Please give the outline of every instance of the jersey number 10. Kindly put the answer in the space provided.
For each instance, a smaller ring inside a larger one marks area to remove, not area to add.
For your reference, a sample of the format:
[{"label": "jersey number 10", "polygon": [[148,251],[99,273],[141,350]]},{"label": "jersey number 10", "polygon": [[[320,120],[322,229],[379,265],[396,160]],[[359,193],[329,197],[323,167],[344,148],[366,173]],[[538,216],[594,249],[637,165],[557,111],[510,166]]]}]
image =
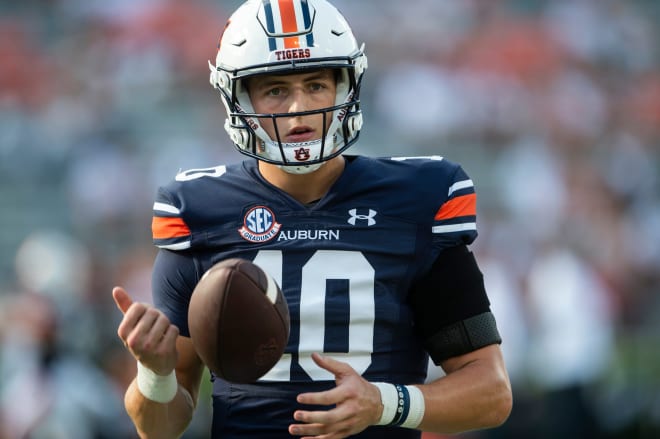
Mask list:
[{"label": "jersey number 10", "polygon": [[[297,331],[299,335],[299,342],[296,348],[299,365],[309,376],[312,380],[334,380],[334,376],[329,372],[317,366],[311,358],[313,352],[323,353],[351,365],[359,375],[364,373],[371,363],[373,348],[375,308],[374,294],[375,270],[361,252],[351,251],[318,250],[302,267],[301,277],[299,319],[292,318],[292,325],[299,321],[299,328],[292,327],[291,332]],[[326,310],[327,280],[339,280],[348,281],[348,298],[347,309],[340,312],[348,312],[348,320],[345,316],[341,318],[348,321],[347,353],[324,352],[326,328],[326,316],[329,311],[338,312],[337,310]],[[280,250],[263,250],[258,253],[253,262],[270,274],[284,290],[283,279],[283,256]],[[292,353],[285,353],[279,361],[261,380],[267,381],[291,381]]]}]

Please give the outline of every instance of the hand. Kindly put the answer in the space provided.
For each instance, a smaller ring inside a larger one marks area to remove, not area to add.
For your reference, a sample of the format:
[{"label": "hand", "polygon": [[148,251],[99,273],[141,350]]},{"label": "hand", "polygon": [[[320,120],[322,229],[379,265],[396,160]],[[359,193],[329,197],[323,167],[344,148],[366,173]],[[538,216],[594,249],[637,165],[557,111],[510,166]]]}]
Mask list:
[{"label": "hand", "polygon": [[124,315],[117,332],[119,337],[132,355],[145,366],[159,375],[167,376],[174,369],[177,359],[176,341],[179,333],[178,328],[170,323],[169,319],[160,311],[150,305],[133,301],[126,291],[120,287],[115,287],[112,292],[115,302]]},{"label": "hand", "polygon": [[301,439],[340,439],[359,433],[369,426],[378,422],[382,409],[380,394],[378,388],[364,379],[347,364],[318,354],[313,354],[312,357],[316,364],[332,373],[335,377],[336,387],[327,391],[298,394],[297,402],[304,404],[323,405],[335,405],[335,407],[325,411],[313,411],[297,410],[294,414],[294,419],[302,423],[289,426],[289,434],[305,437]]}]

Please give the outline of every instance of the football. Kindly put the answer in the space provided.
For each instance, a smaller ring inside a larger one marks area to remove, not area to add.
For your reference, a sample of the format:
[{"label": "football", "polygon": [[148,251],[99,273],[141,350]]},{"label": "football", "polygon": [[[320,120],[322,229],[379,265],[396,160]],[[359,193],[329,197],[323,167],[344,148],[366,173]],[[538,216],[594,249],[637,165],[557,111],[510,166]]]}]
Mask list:
[{"label": "football", "polygon": [[202,277],[193,291],[189,305],[188,318],[190,336],[196,352],[212,373],[221,378],[234,383],[247,383],[254,382],[270,370],[281,357],[288,342],[290,326],[288,306],[279,286],[265,271],[255,264],[245,259],[233,258],[221,261],[210,268]]}]

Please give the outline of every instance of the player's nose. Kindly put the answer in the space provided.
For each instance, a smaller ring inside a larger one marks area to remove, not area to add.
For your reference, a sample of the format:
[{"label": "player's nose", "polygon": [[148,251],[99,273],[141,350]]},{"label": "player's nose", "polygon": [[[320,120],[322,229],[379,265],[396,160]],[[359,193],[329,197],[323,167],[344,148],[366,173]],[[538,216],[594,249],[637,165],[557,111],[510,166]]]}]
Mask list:
[{"label": "player's nose", "polygon": [[308,101],[308,97],[304,90],[300,88],[296,88],[292,91],[288,111],[289,113],[302,112],[309,110]]}]

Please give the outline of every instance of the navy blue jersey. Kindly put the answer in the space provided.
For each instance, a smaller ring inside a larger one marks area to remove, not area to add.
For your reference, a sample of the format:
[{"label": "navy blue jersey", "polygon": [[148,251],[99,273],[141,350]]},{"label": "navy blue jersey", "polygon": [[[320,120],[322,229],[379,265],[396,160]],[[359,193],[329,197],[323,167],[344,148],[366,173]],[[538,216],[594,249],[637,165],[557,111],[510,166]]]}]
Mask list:
[{"label": "navy blue jersey", "polygon": [[[154,207],[153,234],[155,243],[161,250],[155,264],[153,282],[154,303],[178,326],[182,335],[188,336],[187,313],[190,296],[201,275],[216,262],[235,256],[255,261],[278,282],[288,302],[292,328],[286,352],[276,366],[257,383],[242,386],[214,380],[214,431],[226,437],[288,438],[286,428],[293,420],[293,411],[301,406],[294,399],[299,392],[325,389],[333,386],[333,375],[315,365],[310,355],[317,351],[348,363],[367,380],[407,384],[422,383],[426,376],[428,357],[416,333],[407,297],[412,284],[426,273],[442,249],[472,242],[476,236],[476,197],[473,184],[461,167],[439,157],[380,159],[346,155],[346,169],[324,197],[312,205],[304,205],[261,178],[256,161],[179,173],[174,181],[159,190]],[[357,437],[387,438],[388,430],[396,438],[419,437],[418,431],[372,427]],[[230,436],[235,431],[248,431],[243,435]]]}]

